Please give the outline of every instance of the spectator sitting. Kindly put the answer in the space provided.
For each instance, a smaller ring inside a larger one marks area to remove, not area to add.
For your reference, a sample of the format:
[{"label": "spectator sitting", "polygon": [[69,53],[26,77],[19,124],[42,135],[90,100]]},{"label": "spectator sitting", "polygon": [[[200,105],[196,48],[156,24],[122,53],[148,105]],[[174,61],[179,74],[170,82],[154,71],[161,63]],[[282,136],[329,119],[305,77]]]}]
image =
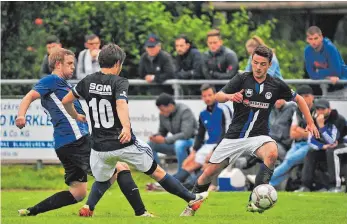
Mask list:
[{"label": "spectator sitting", "polygon": [[[343,60],[338,50],[334,44],[327,38],[323,38],[322,31],[316,26],[312,26],[306,31],[308,45],[305,49],[305,64],[308,74],[311,79],[329,79],[334,86],[339,79],[343,80],[347,80],[347,66]],[[342,84],[340,87],[337,86],[334,91],[328,94],[339,97],[347,97],[347,88],[344,88]]]},{"label": "spectator sitting", "polygon": [[[146,52],[142,55],[139,64],[139,74],[140,78],[145,79],[149,83],[154,83],[161,84],[166,80],[174,78],[174,72],[175,68],[173,60],[170,54],[162,50],[160,40],[158,36],[154,34],[150,34],[147,39],[145,43]],[[151,94],[158,95],[163,92],[167,92],[169,88],[165,88],[157,86],[150,89]]]},{"label": "spectator sitting", "polygon": [[[246,42],[246,49],[248,53],[250,56],[247,63],[245,70],[247,72],[251,72],[252,70],[251,62],[253,50],[260,45],[264,45],[266,46],[264,42],[261,38],[257,36],[254,36]],[[282,75],[281,75],[279,63],[275,53],[274,52],[273,57],[271,63],[271,67],[269,68],[267,73],[273,77],[277,77],[278,78],[283,79]]]},{"label": "spectator sitting", "polygon": [[[164,93],[159,95],[156,101],[156,105],[160,111],[160,117],[159,115],[160,123],[159,130],[157,134],[150,136],[150,140],[149,144],[153,151],[154,156],[157,163],[159,163],[157,152],[169,155],[176,155],[178,163],[178,172],[182,169],[182,165],[183,161],[187,158],[188,154],[188,150],[193,144],[193,138],[196,132],[197,128],[197,122],[195,118],[193,113],[189,107],[181,103],[176,103],[171,95]],[[168,137],[168,133],[171,133],[172,135]]]},{"label": "spectator sitting", "polygon": [[302,171],[302,180],[303,186],[296,192],[303,192],[310,191],[312,188],[314,173],[317,163],[321,161],[327,162],[328,171],[329,175],[329,187],[332,192],[341,192],[341,188],[336,188],[336,182],[334,160],[334,152],[338,144],[342,144],[342,147],[344,147],[343,140],[343,134],[346,122],[345,118],[336,111],[331,109],[329,101],[325,99],[320,99],[315,102],[315,112],[313,116],[315,119],[316,126],[319,128],[320,134],[320,139],[316,139],[316,138],[310,135],[308,139],[308,142],[312,150],[308,152],[306,156],[304,161],[304,165]]},{"label": "spectator sitting", "polygon": [[238,58],[235,52],[228,48],[224,46],[221,35],[219,30],[210,30],[207,35],[207,43],[209,50],[203,54],[202,75],[207,79],[220,79],[218,80],[226,79],[230,79],[235,76],[238,71],[239,67],[238,62]]},{"label": "spectator sitting", "polygon": [[98,36],[94,34],[90,34],[85,36],[85,47],[88,48],[84,50],[79,53],[77,68],[77,79],[82,79],[88,75],[96,72],[100,71],[100,66],[98,60],[98,55],[100,51],[100,40]]},{"label": "spectator sitting", "polygon": [[[191,174],[195,171],[199,170],[204,164],[207,158],[221,140],[223,137],[231,122],[232,114],[231,110],[227,105],[223,104],[217,102],[215,97],[216,93],[215,87],[208,84],[204,84],[201,88],[201,95],[202,99],[206,105],[206,108],[200,113],[199,120],[199,124],[198,133],[195,138],[194,144],[190,154],[186,160],[184,160],[182,168],[179,172],[174,175],[181,183],[184,183]],[[208,138],[205,142],[205,136],[207,130]]]},{"label": "spectator sitting", "polygon": [[[294,112],[290,129],[290,137],[295,140],[295,142],[287,153],[283,162],[277,167],[275,169],[272,177],[270,183],[273,186],[277,186],[288,177],[289,172],[294,166],[302,163],[306,155],[310,148],[307,141],[308,137],[308,133],[309,132],[305,131],[306,123],[302,113],[298,109]],[[297,94],[301,95],[304,99],[306,101],[307,105],[311,111],[311,115],[314,111],[313,106],[314,96],[312,95],[313,91],[312,88],[307,85],[303,85],[297,89]]]},{"label": "spectator sitting", "polygon": [[289,133],[293,115],[297,108],[296,104],[293,102],[287,102],[281,99],[277,100],[272,111],[270,115],[269,124],[269,133],[270,137],[276,141],[278,148],[278,160],[283,161],[285,156],[287,152],[290,148],[293,140],[290,137],[290,133]]}]

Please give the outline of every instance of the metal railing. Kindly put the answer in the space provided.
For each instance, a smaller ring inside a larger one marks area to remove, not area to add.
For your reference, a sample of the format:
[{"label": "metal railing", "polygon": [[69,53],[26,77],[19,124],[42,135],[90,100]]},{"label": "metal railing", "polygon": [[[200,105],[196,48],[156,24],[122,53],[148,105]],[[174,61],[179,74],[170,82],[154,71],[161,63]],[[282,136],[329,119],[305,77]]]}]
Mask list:
[{"label": "metal railing", "polygon": [[[188,85],[201,85],[207,83],[216,85],[221,84],[219,85],[227,84],[230,80],[184,80],[172,79],[165,81],[162,85],[169,85],[173,87],[174,93],[175,98],[179,98],[181,96],[182,90],[181,86]],[[300,79],[285,79],[284,82],[288,84],[298,85],[302,84],[306,84],[319,85],[322,90],[322,96],[325,97],[328,92],[328,86],[332,82],[329,80],[322,80]],[[38,83],[39,79],[0,79],[1,85],[19,84],[22,85],[26,84],[26,85]],[[139,79],[129,79],[130,86],[131,85],[137,86],[158,85],[158,84],[147,83],[145,80]],[[339,80],[336,84],[347,84],[347,80]],[[76,84],[81,80],[68,80],[72,84]]]}]

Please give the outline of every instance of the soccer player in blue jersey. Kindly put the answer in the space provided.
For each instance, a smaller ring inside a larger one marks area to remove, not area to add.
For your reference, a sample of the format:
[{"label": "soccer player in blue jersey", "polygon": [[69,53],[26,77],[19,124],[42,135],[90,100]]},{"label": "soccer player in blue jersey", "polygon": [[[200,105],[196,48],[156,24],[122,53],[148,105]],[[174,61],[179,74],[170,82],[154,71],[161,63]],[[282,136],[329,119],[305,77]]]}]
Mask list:
[{"label": "soccer player in blue jersey", "polygon": [[[69,190],[59,192],[49,197],[32,207],[18,210],[20,216],[32,216],[55,209],[82,201],[85,197],[87,193],[87,174],[90,170],[90,150],[88,124],[84,122],[79,122],[69,116],[64,107],[61,101],[65,95],[69,92],[72,86],[66,80],[72,77],[74,69],[74,53],[68,50],[62,48],[53,52],[49,57],[49,66],[53,70],[51,74],[41,79],[27,95],[23,99],[20,105],[16,122],[17,127],[24,128],[26,121],[25,115],[31,103],[35,100],[41,98],[41,104],[49,114],[52,120],[54,127],[55,150],[58,157],[62,163],[65,170],[65,183],[69,186]],[[117,179],[119,186],[138,216],[150,216],[143,204],[137,187],[132,178],[128,167],[126,163],[117,163],[116,168],[118,173],[113,175],[110,181],[113,182]],[[75,101],[74,106],[83,119],[85,114],[79,101]],[[93,208],[101,196],[97,194],[92,201],[88,202]],[[126,189],[130,187],[133,191],[129,193]],[[94,213],[90,212],[85,216],[90,216]],[[93,189],[96,191],[102,191],[102,189]],[[99,186],[92,186],[95,188],[101,187]]]},{"label": "soccer player in blue jersey", "polygon": [[[234,113],[232,122],[228,130],[223,139],[215,149],[204,172],[199,178],[193,190],[194,193],[206,192],[211,182],[211,177],[222,169],[229,165],[234,163],[236,159],[244,153],[253,154],[263,161],[255,180],[255,186],[262,184],[268,184],[272,176],[275,163],[277,159],[277,144],[269,135],[268,121],[271,109],[278,99],[283,99],[287,101],[295,100],[303,114],[307,122],[306,130],[319,137],[319,133],[313,121],[306,103],[302,97],[291,90],[285,82],[277,78],[270,77],[267,72],[271,64],[273,55],[272,50],[265,46],[261,45],[254,50],[252,57],[252,71],[241,73],[236,75],[217,93],[216,98],[218,102],[223,103],[229,101],[233,101]],[[247,208],[250,212],[263,212],[250,201]],[[187,207],[183,213],[187,216],[192,216],[196,212]]]}]

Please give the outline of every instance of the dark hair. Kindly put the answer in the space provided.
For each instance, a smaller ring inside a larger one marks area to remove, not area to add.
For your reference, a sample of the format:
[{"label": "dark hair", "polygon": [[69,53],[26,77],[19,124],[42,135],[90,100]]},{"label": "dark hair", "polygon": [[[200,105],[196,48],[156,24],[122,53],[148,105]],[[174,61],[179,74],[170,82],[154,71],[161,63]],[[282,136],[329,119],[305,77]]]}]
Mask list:
[{"label": "dark hair", "polygon": [[216,36],[220,38],[218,39],[222,39],[222,37],[220,31],[221,30],[215,29],[210,30],[207,34],[207,38],[212,36]]},{"label": "dark hair", "polygon": [[209,89],[212,89],[214,93],[216,93],[216,89],[215,89],[214,85],[213,85],[207,83],[203,84],[200,88],[201,93],[202,92]]},{"label": "dark hair", "polygon": [[312,35],[317,34],[322,35],[322,32],[320,28],[316,26],[312,26],[308,28],[306,32],[308,35]]},{"label": "dark hair", "polygon": [[252,59],[255,54],[256,54],[263,57],[267,58],[269,62],[271,62],[273,57],[273,51],[269,48],[263,45],[258,45],[260,46],[256,47],[252,55]]},{"label": "dark hair", "polygon": [[60,48],[55,50],[49,55],[48,59],[49,65],[50,70],[53,71],[57,62],[63,63],[65,58],[65,56],[70,56],[68,55],[75,56],[73,52],[69,50],[62,48]]},{"label": "dark hair", "polygon": [[54,35],[49,35],[51,36],[48,36],[46,40],[46,44],[56,43],[60,43],[60,41],[58,37]]},{"label": "dark hair", "polygon": [[101,68],[112,68],[119,60],[120,64],[123,64],[124,60],[125,60],[126,56],[125,52],[117,45],[112,43],[105,45],[101,50],[99,54],[98,60]]},{"label": "dark hair", "polygon": [[172,96],[166,93],[161,93],[156,100],[156,106],[158,107],[163,105],[164,106],[169,106],[167,105],[171,104],[175,105],[175,102]]},{"label": "dark hair", "polygon": [[192,42],[185,34],[181,34],[174,40],[183,39],[184,39],[186,43],[187,43],[191,44]]},{"label": "dark hair", "polygon": [[95,34],[89,34],[85,36],[85,42],[89,41],[87,40],[92,40],[96,38],[100,38]]}]

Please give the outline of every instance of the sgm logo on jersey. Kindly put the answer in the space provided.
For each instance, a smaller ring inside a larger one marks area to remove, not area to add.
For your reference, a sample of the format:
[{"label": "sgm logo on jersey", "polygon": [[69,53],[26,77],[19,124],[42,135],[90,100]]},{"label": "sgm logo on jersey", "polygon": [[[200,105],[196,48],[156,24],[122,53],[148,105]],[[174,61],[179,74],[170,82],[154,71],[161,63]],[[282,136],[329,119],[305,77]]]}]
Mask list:
[{"label": "sgm logo on jersey", "polygon": [[265,95],[266,100],[267,99],[271,99],[272,95],[272,93],[271,92],[267,92]]},{"label": "sgm logo on jersey", "polygon": [[90,83],[89,92],[92,93],[100,95],[112,95],[112,90],[111,85],[105,85],[93,83]]},{"label": "sgm logo on jersey", "polygon": [[251,97],[253,94],[253,89],[247,89],[245,93],[245,94],[247,97]]}]

